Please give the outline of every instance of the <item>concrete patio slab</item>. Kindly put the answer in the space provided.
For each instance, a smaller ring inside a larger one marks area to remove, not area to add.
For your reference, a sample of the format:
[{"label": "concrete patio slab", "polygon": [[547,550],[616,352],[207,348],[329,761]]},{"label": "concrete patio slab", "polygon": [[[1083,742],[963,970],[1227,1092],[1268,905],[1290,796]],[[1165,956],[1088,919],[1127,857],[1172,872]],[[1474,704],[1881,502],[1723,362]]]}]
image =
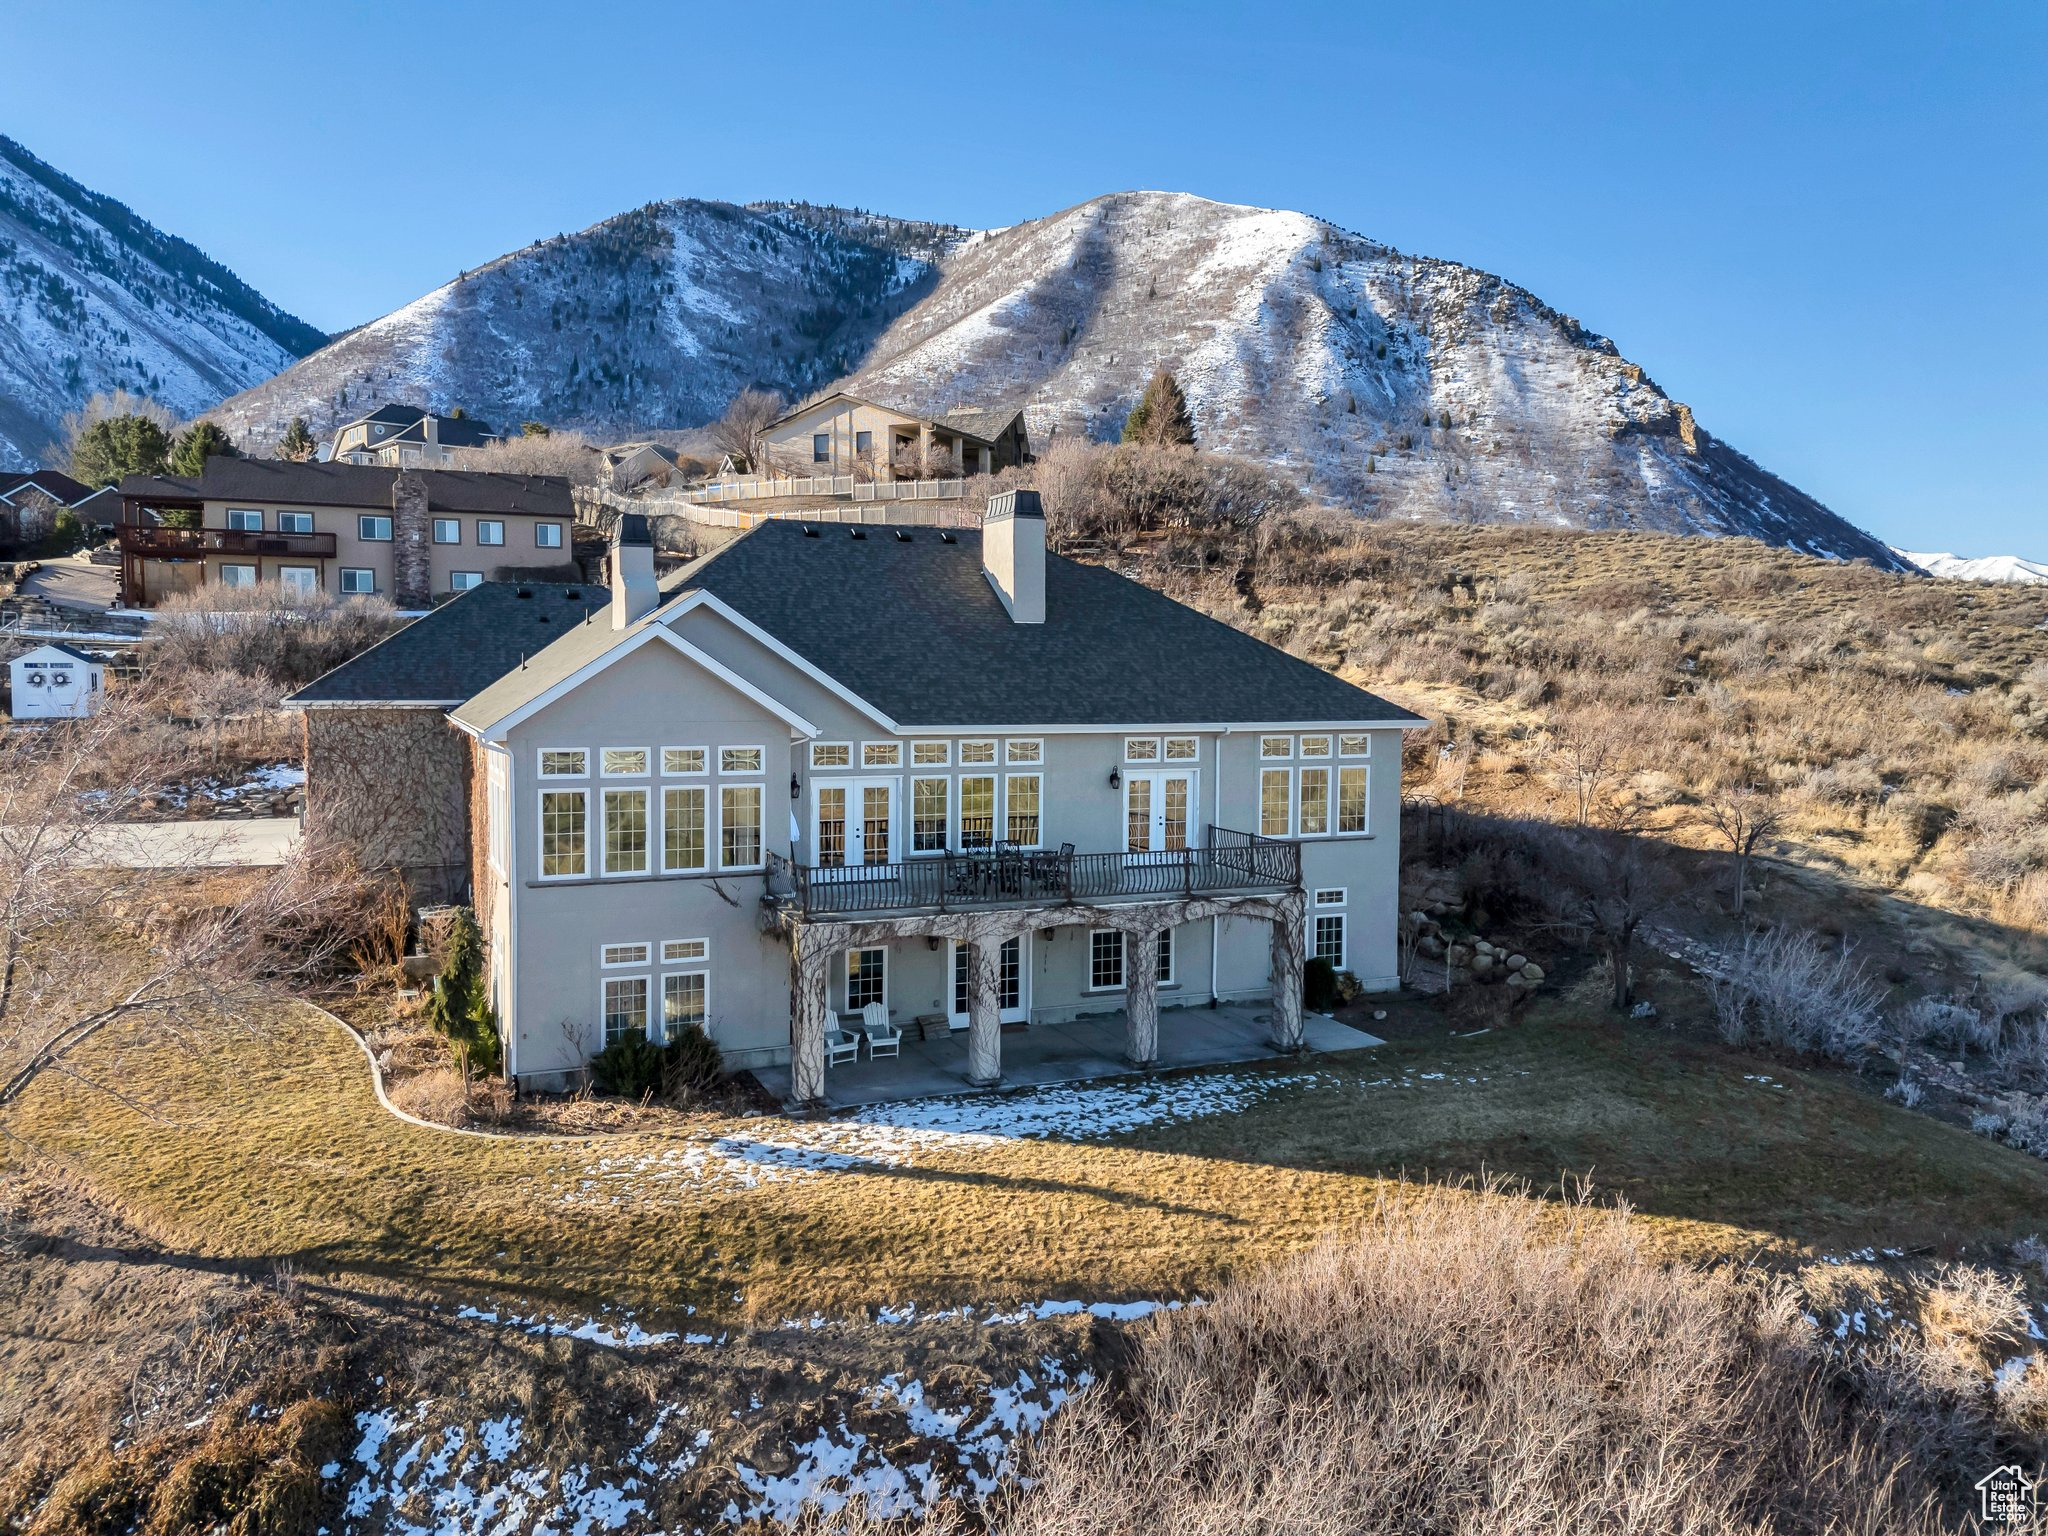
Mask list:
[{"label": "concrete patio slab", "polygon": [[[1005,1028],[1002,1040],[1002,1082],[996,1091],[1134,1075],[1135,1070],[1122,1059],[1126,1021],[1119,1011],[1062,1023]],[[967,1077],[965,1030],[935,1040],[903,1039],[900,1057],[871,1060],[864,1053],[860,1061],[828,1069],[825,1106],[832,1109],[975,1092]],[[1277,1054],[1270,1045],[1269,1011],[1263,1007],[1229,1006],[1162,1010],[1159,1018],[1160,1069],[1271,1060]],[[1330,1052],[1365,1048],[1384,1043],[1376,1036],[1313,1013],[1305,1017],[1304,1042],[1311,1051]],[[755,1068],[755,1076],[770,1093],[787,1104],[794,1085],[789,1067]]]}]

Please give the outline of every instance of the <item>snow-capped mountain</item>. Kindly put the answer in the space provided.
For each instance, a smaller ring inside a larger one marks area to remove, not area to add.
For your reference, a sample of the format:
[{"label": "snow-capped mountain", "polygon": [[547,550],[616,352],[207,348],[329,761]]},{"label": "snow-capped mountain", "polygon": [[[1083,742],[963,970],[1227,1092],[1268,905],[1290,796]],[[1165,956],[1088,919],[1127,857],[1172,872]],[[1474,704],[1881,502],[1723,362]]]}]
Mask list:
[{"label": "snow-capped mountain", "polygon": [[801,396],[853,367],[884,328],[930,289],[938,259],[960,231],[841,210],[798,205],[741,206],[685,199],[651,204],[577,233],[542,241],[468,272],[390,315],[344,334],[327,347],[209,414],[239,440],[267,444],[299,414],[319,433],[389,399],[444,410],[457,405],[496,425],[530,419],[602,433],[697,425],[717,417],[735,393],[754,384]]},{"label": "snow-capped mountain", "polygon": [[1321,498],[1376,515],[1746,535],[1824,555],[1898,565],[1888,548],[1709,434],[1610,343],[1511,283],[1453,262],[1408,256],[1304,214],[1217,203],[1181,193],[1138,192],[1103,197],[1064,212],[962,242],[947,256],[935,291],[890,326],[845,387],[926,410],[1022,405],[1041,450],[1055,432],[1113,437],[1156,366],[1170,366],[1189,397],[1201,442],[1294,469]]},{"label": "snow-capped mountain", "polygon": [[120,203],[80,186],[5,136],[0,136],[0,469],[32,467],[59,431],[62,416],[95,393],[123,388],[153,397],[183,415],[196,415],[225,397],[275,373],[325,341],[323,334],[283,311],[187,242],[161,232]]},{"label": "snow-capped mountain", "polygon": [[2003,582],[2027,584],[2048,584],[2048,564],[2008,555],[1968,558],[1945,552],[1916,552],[1894,549],[1893,553],[1930,575],[1943,578],[1988,582]]}]

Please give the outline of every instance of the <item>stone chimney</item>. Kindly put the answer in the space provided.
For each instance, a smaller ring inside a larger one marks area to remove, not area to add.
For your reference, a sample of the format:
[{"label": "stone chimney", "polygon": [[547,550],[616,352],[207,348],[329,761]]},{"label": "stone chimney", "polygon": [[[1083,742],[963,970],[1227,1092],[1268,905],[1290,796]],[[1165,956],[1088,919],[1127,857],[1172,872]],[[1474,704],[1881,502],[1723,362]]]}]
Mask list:
[{"label": "stone chimney", "polygon": [[399,469],[392,484],[392,600],[400,609],[423,610],[432,606],[429,498],[427,482],[416,470]]},{"label": "stone chimney", "polygon": [[659,603],[659,590],[655,575],[653,540],[647,516],[637,513],[622,513],[613,532],[610,565],[611,619],[614,630],[623,630],[649,614]]},{"label": "stone chimney", "polygon": [[1040,624],[1046,621],[1045,578],[1046,552],[1046,523],[1038,491],[1021,488],[989,498],[982,529],[983,572],[995,589],[1014,623]]}]

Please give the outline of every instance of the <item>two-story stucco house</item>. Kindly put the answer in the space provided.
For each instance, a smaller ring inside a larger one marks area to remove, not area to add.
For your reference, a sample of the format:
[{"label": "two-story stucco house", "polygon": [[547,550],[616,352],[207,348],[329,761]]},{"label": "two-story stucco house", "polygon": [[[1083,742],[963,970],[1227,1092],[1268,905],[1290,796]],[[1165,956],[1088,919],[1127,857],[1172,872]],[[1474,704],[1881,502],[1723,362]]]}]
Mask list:
[{"label": "two-story stucco house", "polygon": [[122,517],[116,532],[122,552],[122,600],[128,607],[152,607],[169,594],[209,584],[250,587],[262,581],[340,596],[385,596],[404,608],[423,609],[439,597],[478,585],[500,570],[571,569],[574,507],[569,484],[560,477],[220,457],[208,458],[199,477],[130,475],[121,483]]},{"label": "two-story stucco house", "polygon": [[[1048,554],[1035,492],[996,497],[980,533],[768,523],[657,585],[644,518],[620,519],[609,593],[541,585],[470,592],[296,695],[309,720],[309,816],[323,817],[323,735],[354,719],[373,737],[379,712],[442,712],[465,743],[471,815],[442,821],[473,831],[471,880],[511,1074],[539,1084],[565,1081],[610,1039],[700,1022],[733,1066],[788,1067],[797,1102],[824,1096],[833,1017],[878,1004],[899,1024],[942,1017],[967,1032],[970,1081],[999,1078],[1003,1033],[1122,1009],[1129,1061],[1159,1060],[1162,1007],[1268,999],[1274,1039],[1299,1044],[1303,957],[1319,953],[1372,989],[1395,986],[1401,736],[1418,717],[1112,572]],[[334,804],[334,823],[389,823],[385,809]],[[395,785],[411,805],[461,792]],[[429,864],[458,851],[453,843],[409,855]]]},{"label": "two-story stucco house", "polygon": [[850,476],[875,482],[937,474],[949,477],[984,474],[1029,462],[1032,453],[1022,410],[960,410],[937,416],[926,416],[839,391],[791,408],[763,431],[762,452],[768,471],[785,476]]}]

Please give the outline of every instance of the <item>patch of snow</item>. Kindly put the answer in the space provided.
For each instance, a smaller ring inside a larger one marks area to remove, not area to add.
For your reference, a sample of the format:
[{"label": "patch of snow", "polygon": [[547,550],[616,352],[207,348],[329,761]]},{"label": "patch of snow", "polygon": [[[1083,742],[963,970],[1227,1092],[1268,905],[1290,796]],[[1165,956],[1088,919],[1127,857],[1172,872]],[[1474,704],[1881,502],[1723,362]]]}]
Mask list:
[{"label": "patch of snow", "polygon": [[2048,583],[2048,564],[2010,555],[1969,558],[1946,552],[1914,552],[1893,548],[1894,553],[1930,575],[1940,578],[1999,583],[2040,584]]}]

